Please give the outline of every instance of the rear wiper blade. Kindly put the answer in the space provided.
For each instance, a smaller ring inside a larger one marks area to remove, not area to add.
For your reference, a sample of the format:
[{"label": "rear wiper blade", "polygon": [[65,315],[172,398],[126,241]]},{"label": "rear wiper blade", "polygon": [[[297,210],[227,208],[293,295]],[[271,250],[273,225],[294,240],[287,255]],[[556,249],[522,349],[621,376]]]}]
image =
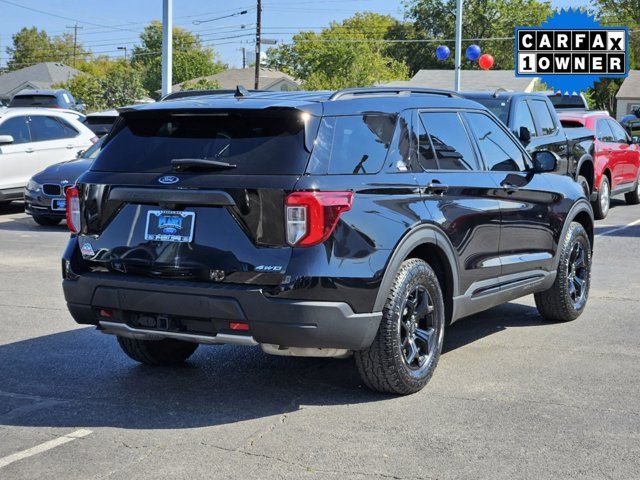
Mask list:
[{"label": "rear wiper blade", "polygon": [[174,170],[183,170],[196,168],[205,169],[232,169],[237,167],[237,165],[221,161],[207,159],[187,158],[182,158],[178,159],[172,159],[171,164]]}]

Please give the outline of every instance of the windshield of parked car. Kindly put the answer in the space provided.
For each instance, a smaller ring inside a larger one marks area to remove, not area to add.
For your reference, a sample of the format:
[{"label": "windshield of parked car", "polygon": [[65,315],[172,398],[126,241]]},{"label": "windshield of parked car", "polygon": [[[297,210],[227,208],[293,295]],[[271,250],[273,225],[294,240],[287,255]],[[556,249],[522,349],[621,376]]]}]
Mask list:
[{"label": "windshield of parked car", "polygon": [[161,173],[173,171],[171,160],[185,158],[217,161],[237,165],[233,170],[218,170],[215,174],[303,174],[310,153],[305,149],[305,115],[298,110],[290,109],[274,111],[248,110],[223,110],[203,112],[151,111],[132,112],[124,117],[106,142],[100,156],[94,162],[92,171],[140,172],[156,172]]},{"label": "windshield of parked car", "polygon": [[93,145],[82,153],[81,158],[86,159],[95,159],[100,152],[103,144],[106,137],[103,137],[99,140]]},{"label": "windshield of parked car", "polygon": [[504,98],[486,97],[482,96],[474,97],[470,96],[466,98],[468,98],[479,103],[483,105],[488,109],[500,120],[505,124],[507,124],[508,120],[510,104],[510,100]]},{"label": "windshield of parked car", "polygon": [[549,98],[552,103],[556,109],[582,109],[584,110],[588,108],[582,97],[578,95],[550,95]]},{"label": "windshield of parked car", "polygon": [[57,100],[55,96],[51,95],[16,95],[12,100],[9,107],[26,107],[31,106],[50,107],[54,107],[58,105]]}]

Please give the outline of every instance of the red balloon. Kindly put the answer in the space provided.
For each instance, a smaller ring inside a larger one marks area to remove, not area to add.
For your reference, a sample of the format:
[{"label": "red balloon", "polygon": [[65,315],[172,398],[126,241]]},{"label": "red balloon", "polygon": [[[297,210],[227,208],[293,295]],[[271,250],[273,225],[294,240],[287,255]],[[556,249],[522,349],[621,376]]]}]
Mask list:
[{"label": "red balloon", "polygon": [[484,54],[482,55],[481,55],[478,61],[481,69],[486,70],[490,69],[493,66],[494,62],[494,58],[492,55],[488,54]]}]

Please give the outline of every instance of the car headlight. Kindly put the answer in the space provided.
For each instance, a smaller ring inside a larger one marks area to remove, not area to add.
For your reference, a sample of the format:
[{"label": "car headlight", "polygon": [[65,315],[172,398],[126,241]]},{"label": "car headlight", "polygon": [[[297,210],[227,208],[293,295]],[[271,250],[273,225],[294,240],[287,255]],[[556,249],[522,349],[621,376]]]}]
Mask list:
[{"label": "car headlight", "polygon": [[36,182],[32,179],[30,179],[27,184],[26,188],[28,189],[26,190],[32,191],[37,193],[41,192],[42,188],[42,185]]}]

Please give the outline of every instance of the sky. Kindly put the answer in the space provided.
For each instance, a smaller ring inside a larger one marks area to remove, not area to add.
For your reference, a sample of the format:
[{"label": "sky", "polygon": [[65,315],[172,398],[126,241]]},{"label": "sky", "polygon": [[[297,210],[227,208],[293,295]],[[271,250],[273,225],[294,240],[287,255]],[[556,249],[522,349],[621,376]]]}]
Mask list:
[{"label": "sky", "polygon": [[[5,65],[8,58],[6,47],[11,44],[12,35],[24,27],[35,26],[48,32],[51,36],[66,32],[73,33],[73,24],[78,23],[78,41],[94,52],[114,57],[123,56],[125,51],[117,47],[127,47],[128,51],[137,43],[139,33],[148,22],[162,17],[162,0],[0,0],[0,65]],[[239,67],[242,63],[242,48],[253,50],[252,39],[255,35],[256,11],[255,2],[248,0],[227,1],[217,0],[174,0],[174,24],[199,33],[205,45],[213,46],[221,61],[232,67]],[[332,21],[341,21],[357,12],[366,10],[403,18],[403,0],[263,0],[262,28],[264,38],[287,42],[300,29],[317,31],[326,26]],[[551,3],[558,7],[570,7],[586,6],[586,1],[558,0]],[[246,14],[238,15],[242,10],[247,10]]]}]

